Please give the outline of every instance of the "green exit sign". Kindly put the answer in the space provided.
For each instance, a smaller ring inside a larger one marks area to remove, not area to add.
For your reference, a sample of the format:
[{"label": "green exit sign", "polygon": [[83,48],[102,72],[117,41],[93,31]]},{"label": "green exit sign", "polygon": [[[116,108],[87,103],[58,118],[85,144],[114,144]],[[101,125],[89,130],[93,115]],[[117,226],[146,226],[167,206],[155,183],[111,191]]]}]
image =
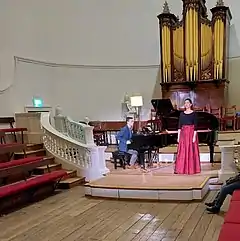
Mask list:
[{"label": "green exit sign", "polygon": [[33,101],[33,106],[36,107],[43,107],[43,102],[42,98],[38,98],[34,97],[32,101]]}]

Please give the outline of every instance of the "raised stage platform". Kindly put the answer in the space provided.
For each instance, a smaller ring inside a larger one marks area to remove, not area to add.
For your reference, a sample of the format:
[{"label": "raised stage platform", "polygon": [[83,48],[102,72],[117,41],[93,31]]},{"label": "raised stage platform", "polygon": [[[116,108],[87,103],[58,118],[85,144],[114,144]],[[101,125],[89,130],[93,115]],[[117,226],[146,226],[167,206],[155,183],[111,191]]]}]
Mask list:
[{"label": "raised stage platform", "polygon": [[177,175],[173,173],[173,164],[162,164],[158,167],[150,169],[148,173],[143,173],[138,169],[129,169],[123,170],[121,167],[114,171],[113,166],[109,161],[108,166],[111,172],[105,177],[85,185],[85,194],[88,196],[121,199],[134,199],[157,200],[179,200],[183,201],[202,200],[208,192],[211,181],[218,176],[218,171],[220,168],[220,164],[215,164],[213,168],[210,163],[202,163],[202,170],[201,174],[191,175]]},{"label": "raised stage platform", "polygon": [[[167,147],[161,148],[159,149],[158,160],[159,162],[168,163],[172,163],[175,161],[177,150],[177,145],[172,145]],[[201,144],[199,147],[200,153],[200,161],[204,163],[209,163],[210,160],[209,147],[206,145]],[[113,146],[109,146],[106,150],[105,157],[106,160],[111,160],[112,156],[112,152],[116,151],[117,149],[116,145],[111,145]],[[215,146],[214,155],[214,162],[216,163],[221,162],[221,152],[218,146]]]}]

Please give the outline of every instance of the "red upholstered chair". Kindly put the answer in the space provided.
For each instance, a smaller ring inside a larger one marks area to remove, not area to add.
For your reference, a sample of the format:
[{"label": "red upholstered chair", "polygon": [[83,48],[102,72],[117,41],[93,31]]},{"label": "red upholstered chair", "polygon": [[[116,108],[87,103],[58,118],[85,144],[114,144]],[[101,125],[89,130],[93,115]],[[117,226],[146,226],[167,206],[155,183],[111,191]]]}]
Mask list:
[{"label": "red upholstered chair", "polygon": [[[229,210],[228,210],[224,219],[224,222],[227,223],[235,223],[240,224],[240,217],[239,212],[240,214],[240,201],[234,201],[230,203]],[[238,240],[240,241],[240,239]]]},{"label": "red upholstered chair", "polygon": [[240,201],[240,190],[236,190],[236,192],[235,190],[232,196],[231,201]]},{"label": "red upholstered chair", "polygon": [[218,241],[240,241],[240,231],[239,233],[240,228],[240,224],[228,223],[224,223],[222,227],[220,232]]}]

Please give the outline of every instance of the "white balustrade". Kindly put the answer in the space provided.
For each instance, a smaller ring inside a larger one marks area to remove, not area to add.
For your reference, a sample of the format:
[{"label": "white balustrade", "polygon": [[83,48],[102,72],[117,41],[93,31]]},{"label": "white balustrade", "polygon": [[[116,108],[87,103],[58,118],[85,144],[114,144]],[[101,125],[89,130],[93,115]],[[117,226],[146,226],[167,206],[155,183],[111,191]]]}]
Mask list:
[{"label": "white balustrade", "polygon": [[86,177],[86,181],[95,180],[104,176],[109,170],[106,166],[104,152],[107,147],[99,147],[94,144],[93,137],[93,127],[75,122],[69,118],[61,116],[55,116],[55,129],[51,124],[49,120],[51,115],[48,113],[41,113],[41,123],[43,131],[43,142],[46,149],[49,153],[56,157],[60,160],[68,164],[72,165],[79,170],[82,176]]},{"label": "white balustrade", "polygon": [[219,147],[221,151],[221,169],[218,171],[219,179],[220,180],[224,182],[225,181],[229,178],[237,174],[237,169],[236,165],[234,161],[236,152],[239,154],[240,149],[240,145],[236,144],[235,145],[235,140],[226,140],[222,141],[219,141]]},{"label": "white balustrade", "polygon": [[84,144],[94,144],[93,131],[93,127],[92,126],[81,123],[79,123],[73,120],[68,117],[62,116],[63,115],[59,115],[54,117],[55,123],[55,128],[60,132],[74,139],[75,140],[80,142]]}]

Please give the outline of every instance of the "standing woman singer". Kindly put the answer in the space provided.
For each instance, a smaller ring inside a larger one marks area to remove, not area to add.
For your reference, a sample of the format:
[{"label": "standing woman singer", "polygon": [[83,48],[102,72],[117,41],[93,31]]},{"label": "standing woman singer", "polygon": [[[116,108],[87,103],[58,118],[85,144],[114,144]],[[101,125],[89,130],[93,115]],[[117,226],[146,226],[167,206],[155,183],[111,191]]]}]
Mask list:
[{"label": "standing woman singer", "polygon": [[201,172],[200,159],[198,138],[197,131],[197,113],[192,110],[192,103],[191,99],[187,98],[184,103],[185,110],[180,114],[178,130],[178,144],[177,155],[175,165],[175,174],[187,174],[189,175],[199,173]]}]

